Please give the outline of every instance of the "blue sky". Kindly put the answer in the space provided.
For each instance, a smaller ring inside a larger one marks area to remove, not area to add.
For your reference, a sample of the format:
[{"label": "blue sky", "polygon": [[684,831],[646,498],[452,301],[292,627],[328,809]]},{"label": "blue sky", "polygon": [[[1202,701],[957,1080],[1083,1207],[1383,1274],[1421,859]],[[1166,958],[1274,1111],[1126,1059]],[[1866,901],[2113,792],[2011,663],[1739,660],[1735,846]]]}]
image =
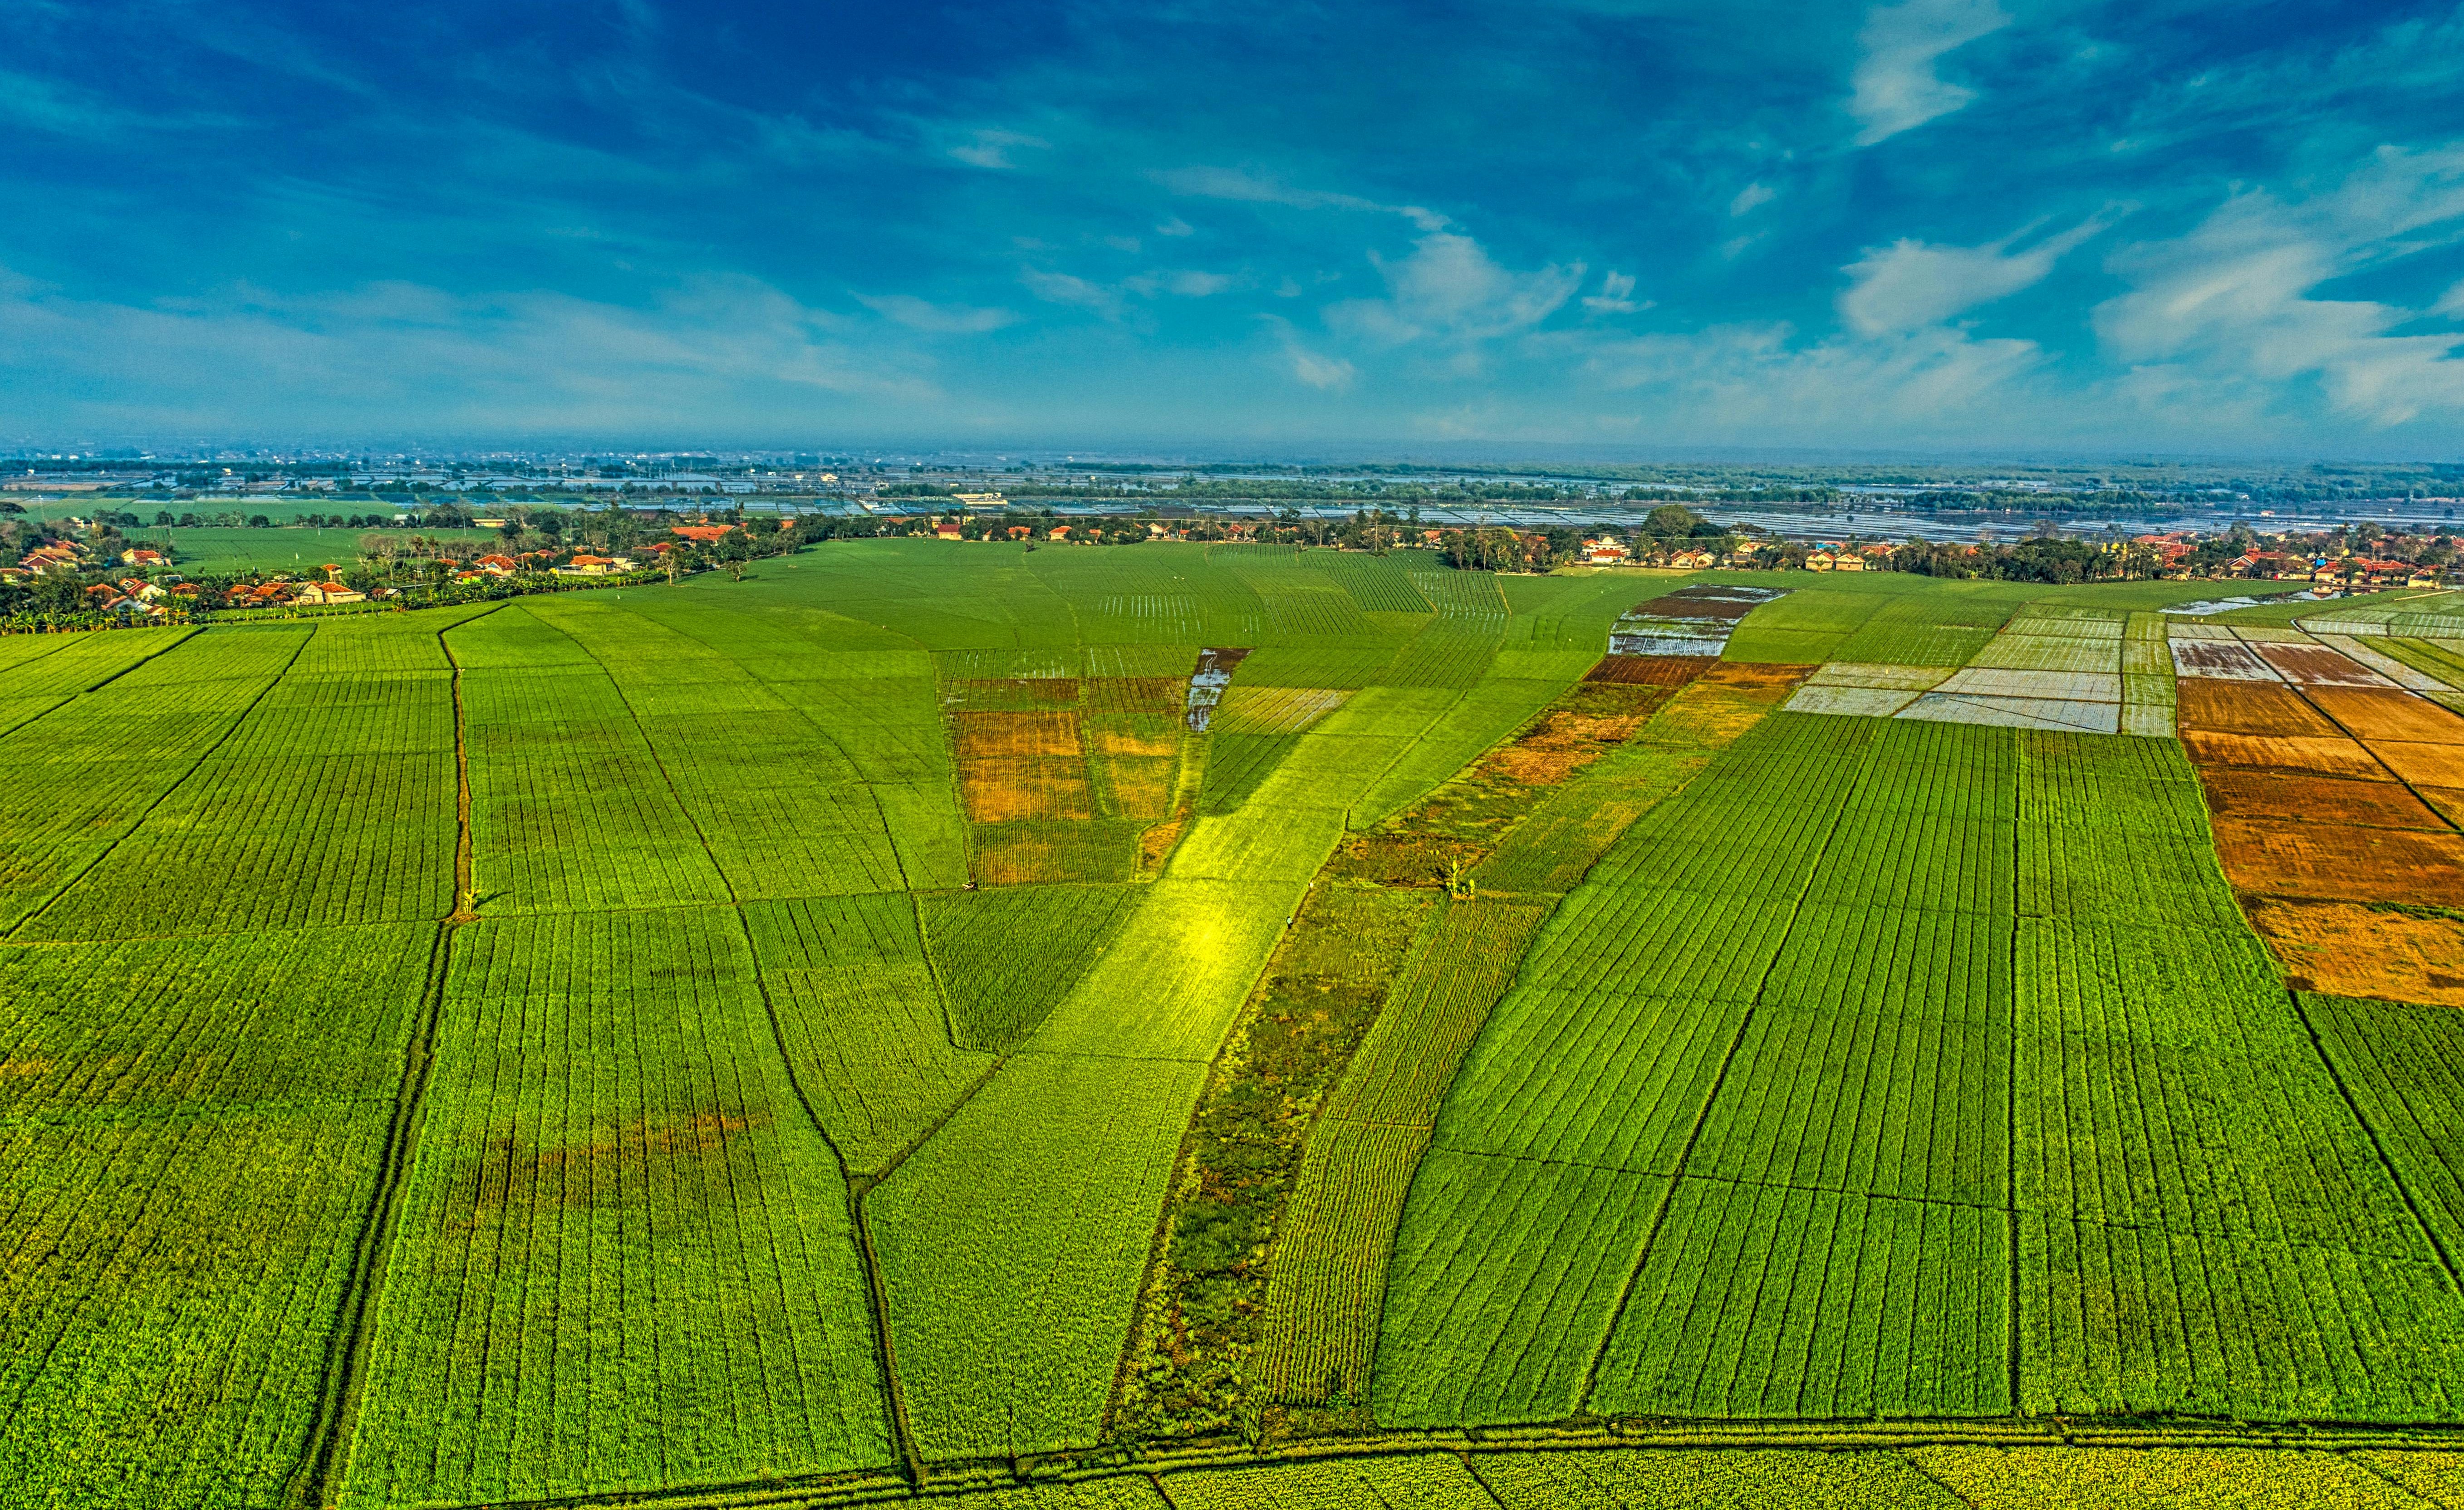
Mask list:
[{"label": "blue sky", "polygon": [[599,0],[339,6],[327,0],[10,0],[0,23],[0,436],[55,441],[224,436],[671,443],[1182,445],[1239,451],[1338,442],[2307,453],[2405,457],[2464,454],[2464,11],[2445,6],[1901,0],[1873,7],[1601,0],[817,5]]}]

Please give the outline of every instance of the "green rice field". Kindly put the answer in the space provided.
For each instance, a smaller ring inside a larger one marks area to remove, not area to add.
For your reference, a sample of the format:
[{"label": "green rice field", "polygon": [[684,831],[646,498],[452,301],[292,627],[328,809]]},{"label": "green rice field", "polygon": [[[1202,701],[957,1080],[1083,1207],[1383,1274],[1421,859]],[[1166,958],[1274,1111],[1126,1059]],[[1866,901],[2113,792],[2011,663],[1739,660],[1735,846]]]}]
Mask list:
[{"label": "green rice field", "polygon": [[[2292,969],[2249,865],[2335,871],[2264,804],[2324,736],[2213,722],[2235,686],[2328,710],[2428,840],[2464,853],[2440,731],[2464,700],[2464,619],[2366,600],[2184,618],[2199,583],[2035,587],[1889,575],[1450,572],[1429,555],[1167,543],[1104,548],[852,539],[677,583],[303,622],[0,640],[0,1505],[114,1510],[869,1503],[945,1497],[1002,1508],[2464,1505],[2464,1006],[2413,981],[2464,983],[2464,886],[2372,902],[2373,947],[2420,956],[2380,980]],[[1703,657],[1610,655],[1621,615],[1710,583],[1780,591],[1726,603]],[[263,567],[313,536],[197,530],[183,561]]]}]

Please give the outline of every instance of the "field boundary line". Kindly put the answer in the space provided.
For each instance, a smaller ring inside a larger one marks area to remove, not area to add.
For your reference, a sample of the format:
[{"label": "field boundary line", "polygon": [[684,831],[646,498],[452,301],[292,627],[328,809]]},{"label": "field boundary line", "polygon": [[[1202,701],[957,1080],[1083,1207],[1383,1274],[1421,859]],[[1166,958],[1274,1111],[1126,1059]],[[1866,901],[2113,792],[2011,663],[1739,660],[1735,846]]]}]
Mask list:
[{"label": "field boundary line", "polygon": [[696,814],[686,801],[664,756],[623,685],[586,642],[560,624],[549,624],[572,643],[605,677],[641,737],[679,813],[685,817],[727,894],[727,906],[736,919],[779,1059],[780,1067],[807,1122],[838,1165],[874,1334],[876,1365],[882,1375],[883,1405],[893,1440],[912,1486],[921,1490],[927,1483],[926,1471],[908,1420],[889,1322],[886,1289],[855,1175],[806,1090],[789,1048],[744,904]]},{"label": "field boundary line", "polygon": [[454,726],[457,833],[453,862],[455,889],[448,915],[437,922],[417,1025],[406,1046],[385,1144],[354,1247],[352,1262],[319,1371],[319,1396],[303,1456],[285,1479],[285,1500],[311,1506],[334,1504],[348,1468],[347,1448],[364,1388],[368,1340],[377,1300],[377,1280],[390,1259],[394,1222],[401,1188],[416,1152],[426,1093],[441,1024],[453,936],[461,925],[477,919],[463,909],[473,886],[472,807],[461,667],[445,638],[450,628],[488,616],[484,612],[435,630],[436,641],[451,668],[449,682]]},{"label": "field boundary line", "polygon": [[186,633],[174,637],[160,648],[135,661],[84,689],[84,692],[95,691],[205,632],[204,626],[188,625]]},{"label": "field boundary line", "polygon": [[2028,741],[2014,738],[2011,801],[2013,898],[2013,923],[2008,962],[2010,986],[2010,1046],[2006,1089],[2006,1154],[2005,1165],[2010,1298],[2008,1333],[2010,1399],[2013,1412],[2022,1410],[2023,1372],[2021,1299],[2024,1289],[2021,1255],[2022,1222],[2018,1194],[2019,1173],[2018,1100],[2020,1081],[2020,940],[2025,925],[2018,912],[2023,872],[2020,850],[2026,842],[2024,814],[2029,764]]},{"label": "field boundary line", "polygon": [[2325,1045],[2298,991],[2288,988],[2286,995],[2320,1061],[2342,1096],[2359,1127],[2365,1131],[2380,1163],[2404,1202],[2416,1229],[2420,1231],[2459,1294],[2464,1296],[2464,1276],[2459,1274],[2454,1258],[2424,1217],[2417,1198],[2389,1155],[2378,1130],[2361,1105]]},{"label": "field boundary line", "polygon": [[[313,627],[309,635],[302,638],[282,668],[270,677],[244,710],[207,746],[174,780],[164,787],[128,826],[36,907],[16,920],[2,937],[14,942],[23,929],[39,919],[70,890],[113,855],[121,844],[140,830],[164,802],[192,777],[208,759],[235,733],[289,671],[315,634]],[[144,663],[141,661],[95,686],[99,687]]]},{"label": "field boundary line", "polygon": [[[2386,761],[2370,744],[2313,696],[2307,684],[2293,683],[2286,681],[2303,702],[2327,720],[2346,738],[2365,750],[2376,764],[2444,823],[2448,832],[2464,832],[2464,826],[2435,804],[2429,801],[2415,785]],[[2398,689],[2416,698],[2421,695],[2407,689]]]},{"label": "field boundary line", "polygon": [[1598,1372],[1686,1173],[1686,1168],[1759,1008],[1769,981],[1801,920],[1805,901],[1820,872],[1820,866],[1844,824],[1848,805],[1869,777],[1881,734],[1871,736],[1860,755],[1857,776],[1842,799],[1834,806],[1832,821],[1793,902],[1788,924],[1757,981],[1756,988],[1722,1059],[1710,1089],[1698,1109],[1686,1140],[1673,1163],[1666,1189],[1654,1215],[1651,1226],[1624,1282],[1608,1324],[1587,1368],[1574,1405],[1578,1411],[1586,1409],[1596,1389]]},{"label": "field boundary line", "polygon": [[2069,1423],[1996,1426],[2010,1417],[1757,1423],[1718,1417],[1657,1424],[1650,1430],[1543,1427],[1527,1435],[1481,1435],[1512,1428],[1461,1429],[1330,1439],[1267,1452],[1227,1447],[1202,1447],[1078,1464],[1039,1456],[1030,1466],[1006,1459],[971,1459],[967,1477],[918,1492],[890,1477],[854,1472],[516,1501],[438,1505],[429,1510],[584,1510],[598,1506],[671,1507],[674,1510],[756,1510],[771,1506],[959,1503],[1030,1484],[1066,1485],[1115,1478],[1157,1479],[1186,1471],[1365,1462],[1447,1452],[1466,1460],[1555,1453],[1651,1451],[1712,1454],[1770,1451],[1902,1453],[1917,1447],[1973,1446],[2144,1451],[2184,1448],[2237,1448],[2255,1452],[2344,1453],[2376,1448],[2464,1455],[2453,1429],[2387,1428],[2321,1435],[2291,1423],[2254,1427],[2218,1420],[2166,1429],[2142,1424],[2106,1428]]}]

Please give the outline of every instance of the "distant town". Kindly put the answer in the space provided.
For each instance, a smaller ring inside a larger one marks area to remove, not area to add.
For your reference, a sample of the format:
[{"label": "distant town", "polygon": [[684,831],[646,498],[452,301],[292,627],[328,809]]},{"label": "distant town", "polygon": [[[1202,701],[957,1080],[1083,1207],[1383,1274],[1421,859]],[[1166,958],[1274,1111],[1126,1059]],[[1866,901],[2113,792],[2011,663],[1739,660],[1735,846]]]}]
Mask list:
[{"label": "distant town", "polygon": [[2167,579],[2269,582],[2323,594],[2437,586],[2455,580],[2464,466],[2119,464],[2101,467],[1686,466],[1565,468],[1184,464],[1117,460],[916,457],[834,452],[442,456],[225,451],[171,456],[110,450],[26,454],[0,462],[0,623],[16,631],[395,607],[746,570],[749,562],[835,537],[922,536],[962,544],[1118,547],[1163,539],[1430,553],[1463,570],[1869,571],[2049,582]]}]

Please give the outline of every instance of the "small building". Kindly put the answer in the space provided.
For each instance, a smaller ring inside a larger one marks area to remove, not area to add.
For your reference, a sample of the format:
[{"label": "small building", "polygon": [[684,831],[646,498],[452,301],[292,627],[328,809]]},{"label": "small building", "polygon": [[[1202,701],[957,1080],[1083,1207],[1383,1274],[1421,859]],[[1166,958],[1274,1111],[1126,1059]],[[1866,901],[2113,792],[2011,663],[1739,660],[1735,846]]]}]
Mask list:
[{"label": "small building", "polygon": [[292,602],[302,605],[327,605],[366,601],[364,594],[337,580],[303,583],[293,596]]},{"label": "small building", "polygon": [[697,544],[712,544],[722,538],[728,532],[727,527],[712,525],[695,526],[671,526],[671,534]]},{"label": "small building", "polygon": [[1716,565],[1716,558],[1707,551],[1693,550],[1677,552],[1671,558],[1671,565],[1685,570],[1698,570],[1708,569]]},{"label": "small building", "polygon": [[1816,571],[1826,571],[1833,570],[1837,563],[1837,558],[1828,550],[1817,550],[1811,553],[1804,558],[1805,569]]}]

